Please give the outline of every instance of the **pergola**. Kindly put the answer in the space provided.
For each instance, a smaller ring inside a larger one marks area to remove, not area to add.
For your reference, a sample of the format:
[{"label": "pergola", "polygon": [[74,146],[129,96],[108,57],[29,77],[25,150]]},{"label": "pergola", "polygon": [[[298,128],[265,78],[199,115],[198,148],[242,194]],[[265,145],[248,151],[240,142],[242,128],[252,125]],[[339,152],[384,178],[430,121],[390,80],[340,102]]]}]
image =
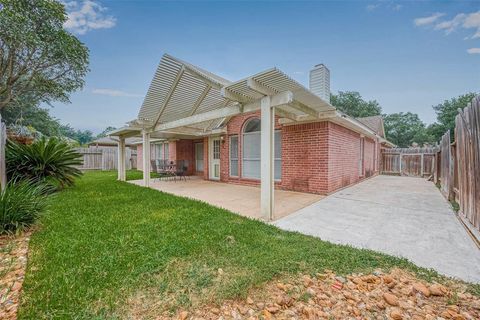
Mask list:
[{"label": "pergola", "polygon": [[145,187],[150,185],[150,142],[151,138],[172,139],[192,139],[226,133],[224,126],[231,117],[244,113],[261,110],[261,156],[260,161],[261,175],[261,214],[268,220],[273,219],[274,191],[274,139],[275,116],[280,117],[279,122],[286,125],[295,123],[308,122],[328,119],[368,136],[377,136],[372,130],[354,119],[338,112],[334,107],[317,96],[276,68],[264,71],[233,83],[209,72],[166,54],[161,60],[143,103],[137,119],[130,122],[124,127],[110,133],[111,136],[117,136],[119,152],[118,163],[118,180],[125,180],[125,138],[135,136],[143,136],[143,179]]}]

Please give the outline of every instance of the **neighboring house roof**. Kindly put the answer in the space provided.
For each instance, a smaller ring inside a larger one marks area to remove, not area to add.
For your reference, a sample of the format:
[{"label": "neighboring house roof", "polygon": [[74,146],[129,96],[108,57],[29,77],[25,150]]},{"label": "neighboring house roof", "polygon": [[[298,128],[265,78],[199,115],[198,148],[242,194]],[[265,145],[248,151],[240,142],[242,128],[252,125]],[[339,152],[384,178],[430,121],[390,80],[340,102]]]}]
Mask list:
[{"label": "neighboring house roof", "polygon": [[[101,145],[102,146],[117,146],[118,143],[117,140],[110,137],[104,137],[93,140],[92,142],[88,143],[89,146]],[[135,145],[135,142],[140,141],[141,141],[141,138],[126,138],[125,140],[126,146],[131,146]]]},{"label": "neighboring house roof", "polygon": [[374,116],[355,118],[360,122],[368,127],[376,133],[383,138],[385,138],[385,132],[384,128],[383,117],[380,115],[376,116]]}]

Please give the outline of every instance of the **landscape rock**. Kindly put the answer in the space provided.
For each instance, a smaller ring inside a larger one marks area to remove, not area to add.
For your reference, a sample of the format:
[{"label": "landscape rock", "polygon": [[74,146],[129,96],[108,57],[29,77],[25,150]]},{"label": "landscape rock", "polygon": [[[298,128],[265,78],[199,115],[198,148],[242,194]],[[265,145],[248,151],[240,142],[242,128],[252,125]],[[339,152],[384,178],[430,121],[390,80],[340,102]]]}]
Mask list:
[{"label": "landscape rock", "polygon": [[413,290],[422,294],[426,297],[429,297],[430,295],[430,290],[423,284],[419,282],[413,284]]},{"label": "landscape rock", "polygon": [[399,306],[398,297],[393,294],[387,292],[383,294],[384,301],[385,300],[389,305],[394,306]]},{"label": "landscape rock", "polygon": [[12,320],[16,319],[18,305],[24,278],[25,271],[27,260],[28,245],[30,237],[30,232],[14,236],[0,236],[0,260],[0,319],[5,320]]},{"label": "landscape rock", "polygon": [[430,291],[433,296],[443,296],[447,294],[448,290],[443,286],[439,284],[434,284],[429,287],[429,289]]}]

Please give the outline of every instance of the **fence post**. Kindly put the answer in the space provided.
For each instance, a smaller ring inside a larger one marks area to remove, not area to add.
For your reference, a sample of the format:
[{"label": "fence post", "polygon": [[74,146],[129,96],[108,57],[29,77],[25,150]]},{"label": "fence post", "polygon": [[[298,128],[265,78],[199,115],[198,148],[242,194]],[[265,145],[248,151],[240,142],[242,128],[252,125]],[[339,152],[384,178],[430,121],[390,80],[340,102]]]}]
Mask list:
[{"label": "fence post", "polygon": [[422,152],[421,157],[421,169],[420,169],[421,171],[420,174],[422,178],[424,175],[424,155]]},{"label": "fence post", "polygon": [[402,176],[402,154],[400,151],[399,158],[399,175]]}]

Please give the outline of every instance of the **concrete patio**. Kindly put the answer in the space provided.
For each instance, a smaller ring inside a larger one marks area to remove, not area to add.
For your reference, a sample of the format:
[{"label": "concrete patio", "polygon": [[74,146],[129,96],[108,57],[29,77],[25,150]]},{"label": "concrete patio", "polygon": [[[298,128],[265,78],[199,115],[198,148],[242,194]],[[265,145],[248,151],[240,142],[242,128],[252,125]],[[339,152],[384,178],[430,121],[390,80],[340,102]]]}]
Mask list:
[{"label": "concrete patio", "polygon": [[417,265],[434,269],[443,274],[472,282],[480,283],[480,250],[469,236],[446,200],[433,183],[421,178],[398,177],[381,175],[331,195],[274,223],[280,228],[315,236],[331,242],[350,245],[361,248],[367,248],[393,255],[407,258]]},{"label": "concrete patio", "polygon": [[[256,187],[230,184],[203,180],[197,177],[189,177],[187,181],[168,181],[155,179],[150,182],[150,187],[159,191],[203,201],[216,206],[221,207],[244,216],[257,219],[262,219],[260,212],[260,188]],[[280,190],[275,190],[275,195],[274,218],[278,219],[286,216],[316,202],[325,197],[320,195]],[[143,180],[134,180],[128,182],[138,185],[143,185]]]}]

